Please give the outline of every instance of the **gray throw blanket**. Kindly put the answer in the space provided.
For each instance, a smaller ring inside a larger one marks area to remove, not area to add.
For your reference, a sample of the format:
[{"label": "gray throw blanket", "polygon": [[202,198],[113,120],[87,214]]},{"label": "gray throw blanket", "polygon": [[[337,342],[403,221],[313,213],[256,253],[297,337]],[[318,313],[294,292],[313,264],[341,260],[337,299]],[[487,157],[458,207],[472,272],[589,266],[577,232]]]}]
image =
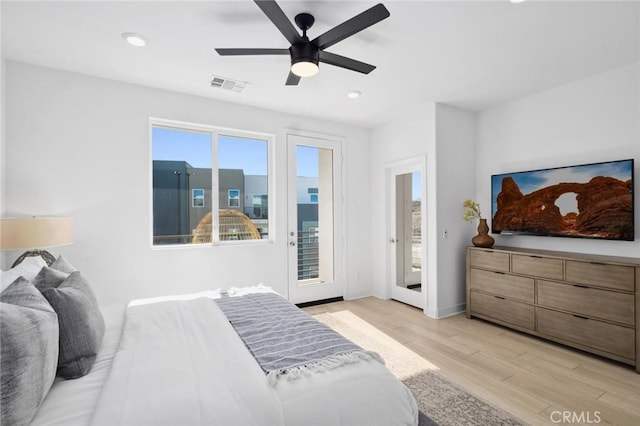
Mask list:
[{"label": "gray throw blanket", "polygon": [[227,297],[215,300],[266,374],[271,384],[275,384],[280,377],[286,374],[288,378],[296,378],[305,372],[326,370],[362,360],[374,360],[385,363],[377,353],[364,350],[278,295],[271,293],[257,293],[236,297]]}]

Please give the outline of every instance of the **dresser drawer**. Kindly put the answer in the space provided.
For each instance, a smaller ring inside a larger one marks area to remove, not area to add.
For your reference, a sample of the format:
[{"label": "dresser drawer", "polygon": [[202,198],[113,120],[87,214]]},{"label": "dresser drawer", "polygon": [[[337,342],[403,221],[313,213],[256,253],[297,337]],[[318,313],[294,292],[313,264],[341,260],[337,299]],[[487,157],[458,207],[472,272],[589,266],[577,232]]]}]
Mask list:
[{"label": "dresser drawer", "polygon": [[564,340],[619,356],[629,359],[635,359],[635,337],[633,329],[599,321],[598,320],[581,318],[568,314],[537,307],[536,311],[537,317],[537,329],[539,333]]},{"label": "dresser drawer", "polygon": [[630,291],[634,292],[634,268],[630,266],[625,266],[570,260],[566,260],[566,280],[578,284],[589,284],[603,287]]},{"label": "dresser drawer", "polygon": [[470,280],[469,285],[471,290],[479,290],[510,298],[525,301],[523,302],[534,303],[534,280],[530,278],[518,276],[497,272],[488,271],[470,268]]},{"label": "dresser drawer", "polygon": [[533,330],[535,326],[535,315],[533,306],[518,302],[501,298],[491,295],[470,291],[470,302],[471,306],[470,310],[471,314],[478,314],[521,327]]},{"label": "dresser drawer", "polygon": [[469,263],[473,268],[474,266],[497,271],[509,272],[509,254],[490,250],[485,250],[471,249],[469,252]]},{"label": "dresser drawer", "polygon": [[542,280],[538,280],[537,295],[537,303],[544,306],[574,312],[580,315],[599,318],[634,326],[634,295],[592,288],[588,288]]},{"label": "dresser drawer", "polygon": [[512,272],[535,276],[538,277],[562,280],[563,278],[563,259],[548,258],[536,256],[524,255],[518,255],[514,254],[512,257]]}]

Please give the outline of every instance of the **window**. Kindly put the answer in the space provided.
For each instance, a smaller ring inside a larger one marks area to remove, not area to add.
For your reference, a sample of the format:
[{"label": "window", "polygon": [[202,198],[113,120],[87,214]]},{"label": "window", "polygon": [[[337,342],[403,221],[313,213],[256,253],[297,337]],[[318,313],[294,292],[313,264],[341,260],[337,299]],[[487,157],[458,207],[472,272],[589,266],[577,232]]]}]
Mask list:
[{"label": "window", "polygon": [[228,190],[228,207],[233,208],[239,208],[240,206],[240,191],[236,189],[230,189],[232,190]]},{"label": "window", "polygon": [[153,218],[153,246],[201,244],[240,240],[270,239],[269,227],[268,198],[273,191],[271,156],[272,137],[268,135],[155,119],[151,119]]},{"label": "window", "polygon": [[245,208],[247,214],[249,214],[252,219],[268,219],[268,199],[267,195],[253,195],[252,200],[252,208]]},{"label": "window", "polygon": [[199,208],[205,207],[205,203],[204,199],[205,193],[204,189],[192,189],[192,207]]}]

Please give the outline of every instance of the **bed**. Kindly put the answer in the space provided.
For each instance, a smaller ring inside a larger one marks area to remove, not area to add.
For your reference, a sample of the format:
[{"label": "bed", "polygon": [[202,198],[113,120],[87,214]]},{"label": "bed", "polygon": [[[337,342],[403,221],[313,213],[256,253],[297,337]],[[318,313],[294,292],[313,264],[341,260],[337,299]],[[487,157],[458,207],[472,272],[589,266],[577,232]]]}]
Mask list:
[{"label": "bed", "polygon": [[[90,370],[81,377],[67,380],[57,377],[39,405],[30,424],[37,425],[266,425],[418,425],[418,408],[410,391],[390,373],[377,354],[365,351],[341,337],[264,286],[251,288],[207,291],[193,294],[133,301],[126,306],[100,307],[100,314],[104,321],[104,333]],[[288,340],[300,342],[296,345],[282,343]],[[283,323],[282,318],[293,318],[293,322]],[[269,328],[257,329],[256,325]]]}]

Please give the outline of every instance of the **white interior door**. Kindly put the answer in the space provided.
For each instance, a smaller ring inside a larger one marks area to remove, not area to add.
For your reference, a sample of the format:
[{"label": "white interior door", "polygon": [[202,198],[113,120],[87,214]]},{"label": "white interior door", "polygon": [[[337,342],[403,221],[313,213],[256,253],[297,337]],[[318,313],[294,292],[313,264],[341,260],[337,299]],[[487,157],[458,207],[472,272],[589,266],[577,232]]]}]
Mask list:
[{"label": "white interior door", "polygon": [[334,298],[343,296],[343,246],[342,217],[343,213],[342,192],[342,158],[340,141],[326,139],[295,134],[287,134],[288,152],[288,228],[287,232],[289,256],[289,299],[295,303],[299,303]]},{"label": "white interior door", "polygon": [[425,161],[421,158],[390,164],[387,169],[388,219],[388,256],[390,292],[392,298],[422,309],[426,306],[427,282],[425,253],[426,206],[422,201],[426,200],[425,181]]}]

